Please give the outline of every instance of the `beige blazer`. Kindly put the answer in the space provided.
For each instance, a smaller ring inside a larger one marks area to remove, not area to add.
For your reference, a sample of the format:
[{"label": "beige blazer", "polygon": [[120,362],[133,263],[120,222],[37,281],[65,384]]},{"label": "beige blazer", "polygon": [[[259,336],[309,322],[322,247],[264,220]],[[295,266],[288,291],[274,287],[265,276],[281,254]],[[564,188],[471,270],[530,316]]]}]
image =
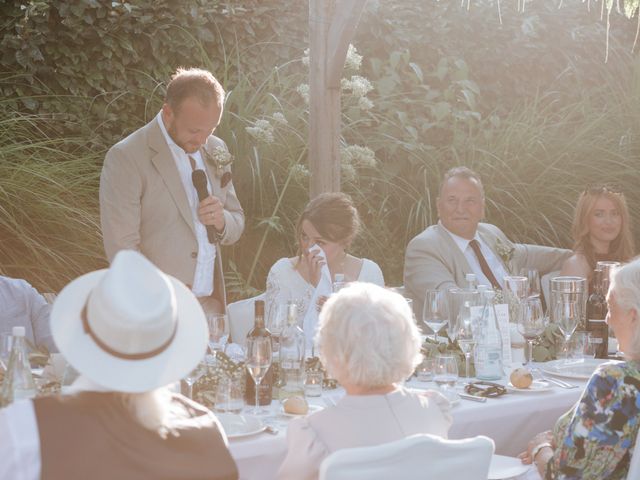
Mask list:
[{"label": "beige blazer", "polygon": [[[452,238],[441,225],[437,224],[429,227],[410,241],[405,253],[404,280],[405,290],[413,300],[414,310],[418,319],[421,318],[424,294],[427,289],[446,289],[465,285],[465,275],[473,272],[465,257]],[[564,261],[572,254],[571,250],[542,246],[512,243],[499,228],[491,224],[479,223],[478,232],[483,241],[490,247],[498,259],[503,259],[496,250],[496,244],[499,243],[513,249],[511,260],[503,263],[507,272],[517,274],[521,268],[536,268],[541,276],[549,272],[560,269]]]},{"label": "beige blazer", "polygon": [[[173,157],[160,128],[156,118],[112,147],[106,155],[100,178],[100,214],[104,245],[107,258],[111,261],[118,250],[125,249],[139,250],[160,269],[189,285],[193,284],[198,247],[190,207]],[[244,228],[244,214],[231,181],[225,187],[221,187],[221,175],[231,169],[228,165],[220,171],[203,155],[212,189],[211,194],[221,199],[224,204],[226,226],[221,239],[221,244],[232,244],[238,240]],[[222,140],[210,135],[204,148],[211,153],[216,146],[227,147]]]}]

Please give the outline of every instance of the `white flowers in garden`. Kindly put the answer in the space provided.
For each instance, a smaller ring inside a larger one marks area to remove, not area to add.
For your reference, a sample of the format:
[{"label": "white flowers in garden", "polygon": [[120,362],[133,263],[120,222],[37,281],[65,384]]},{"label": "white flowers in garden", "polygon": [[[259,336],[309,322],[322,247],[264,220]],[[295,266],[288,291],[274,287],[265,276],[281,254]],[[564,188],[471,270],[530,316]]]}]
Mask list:
[{"label": "white flowers in garden", "polygon": [[246,127],[246,131],[253,137],[259,141],[265,143],[270,144],[274,142],[274,127],[268,120],[264,119],[258,119],[252,126]]}]

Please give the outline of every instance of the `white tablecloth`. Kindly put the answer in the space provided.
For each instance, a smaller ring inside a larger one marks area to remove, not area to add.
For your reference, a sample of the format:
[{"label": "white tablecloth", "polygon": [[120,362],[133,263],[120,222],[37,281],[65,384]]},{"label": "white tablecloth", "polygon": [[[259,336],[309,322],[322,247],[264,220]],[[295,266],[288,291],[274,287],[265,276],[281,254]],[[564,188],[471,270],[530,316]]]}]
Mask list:
[{"label": "white tablecloth", "polygon": [[[553,387],[550,391],[531,393],[513,393],[481,403],[463,399],[452,408],[453,422],[448,438],[457,439],[479,435],[486,435],[494,440],[497,454],[515,456],[526,448],[527,443],[535,434],[552,428],[559,416],[571,408],[580,397],[586,381],[572,380],[580,388],[568,389]],[[274,478],[278,468],[286,455],[286,425],[289,418],[282,416],[277,416],[266,421],[280,430],[279,434],[275,436],[264,433],[250,437],[230,440],[230,450],[239,467],[241,480],[270,480]],[[410,388],[435,388],[435,384],[412,381],[406,385]],[[323,396],[336,400],[345,393],[342,389],[326,392]],[[309,403],[326,406],[324,399],[311,399]],[[272,411],[277,412],[280,404],[274,401],[272,405]]]}]

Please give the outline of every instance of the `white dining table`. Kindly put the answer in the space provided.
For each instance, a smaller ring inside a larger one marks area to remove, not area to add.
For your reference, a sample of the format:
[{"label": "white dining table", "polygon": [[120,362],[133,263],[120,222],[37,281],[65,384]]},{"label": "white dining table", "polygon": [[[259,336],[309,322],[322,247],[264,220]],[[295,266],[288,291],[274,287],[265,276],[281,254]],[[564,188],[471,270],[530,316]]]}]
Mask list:
[{"label": "white dining table", "polygon": [[[497,454],[511,456],[515,456],[524,450],[529,440],[536,434],[542,431],[552,429],[558,418],[573,406],[580,397],[587,380],[571,379],[570,382],[578,387],[569,389],[553,386],[547,391],[509,393],[496,398],[490,398],[484,403],[463,399],[452,406],[453,422],[449,432],[449,438],[458,439],[480,435],[488,436],[494,440]],[[271,414],[263,417],[264,422],[279,430],[276,435],[264,433],[242,438],[230,438],[229,443],[230,451],[238,466],[241,480],[269,480],[274,479],[279,466],[284,459],[287,449],[286,436],[286,426],[291,419],[281,414],[280,402],[274,401],[271,407]],[[339,389],[324,391],[322,397],[308,399],[310,404],[325,407],[340,399],[344,394],[344,390]],[[406,383],[407,388],[420,390],[437,387],[434,383],[413,380]],[[461,378],[458,387],[462,392],[462,385],[466,379]],[[508,380],[503,378],[500,383],[505,384]]]}]

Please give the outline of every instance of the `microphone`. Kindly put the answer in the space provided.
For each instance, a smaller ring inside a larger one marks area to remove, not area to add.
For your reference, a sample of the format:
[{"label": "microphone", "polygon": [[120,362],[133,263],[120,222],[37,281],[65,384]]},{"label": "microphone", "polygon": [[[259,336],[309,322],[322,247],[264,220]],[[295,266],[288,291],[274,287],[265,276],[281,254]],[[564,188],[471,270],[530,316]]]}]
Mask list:
[{"label": "microphone", "polygon": [[[198,198],[200,202],[209,196],[207,185],[207,179],[205,171],[201,169],[196,169],[192,171],[192,182],[197,192]],[[217,242],[217,233],[215,227],[212,225],[206,225],[207,234],[209,242],[213,244]]]}]

